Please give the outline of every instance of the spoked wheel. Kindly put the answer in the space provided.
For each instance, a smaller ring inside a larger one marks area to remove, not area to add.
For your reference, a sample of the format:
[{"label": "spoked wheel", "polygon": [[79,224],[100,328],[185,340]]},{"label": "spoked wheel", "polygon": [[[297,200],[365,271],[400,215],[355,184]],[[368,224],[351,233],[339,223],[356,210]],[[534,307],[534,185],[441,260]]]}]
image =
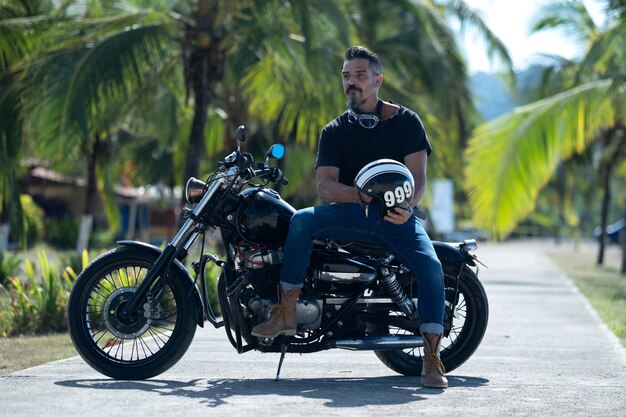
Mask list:
[{"label": "spoked wheel", "polygon": [[163,278],[150,290],[140,312],[125,316],[121,312],[157,258],[156,254],[137,248],[121,247],[99,257],[82,272],[77,279],[68,301],[68,327],[74,345],[85,361],[97,371],[116,379],[145,379],[160,374],[175,364],[187,350],[195,334],[196,324],[179,277]]},{"label": "spoked wheel", "polygon": [[[444,282],[446,290],[446,299],[444,327],[450,326],[449,320],[452,316],[452,323],[449,331],[441,343],[441,359],[447,372],[454,370],[466,361],[474,352],[479,345],[486,330],[488,318],[488,303],[484,288],[472,270],[465,265],[458,282],[459,290],[458,302],[454,303],[454,290],[456,286],[459,267],[458,263],[447,263],[443,260]],[[389,368],[404,375],[421,375],[423,348],[414,348],[401,350],[383,351],[375,351],[376,356]],[[378,334],[385,333],[396,335],[413,335],[409,331],[391,326],[375,325],[371,330]],[[389,314],[397,314],[390,310]]]}]

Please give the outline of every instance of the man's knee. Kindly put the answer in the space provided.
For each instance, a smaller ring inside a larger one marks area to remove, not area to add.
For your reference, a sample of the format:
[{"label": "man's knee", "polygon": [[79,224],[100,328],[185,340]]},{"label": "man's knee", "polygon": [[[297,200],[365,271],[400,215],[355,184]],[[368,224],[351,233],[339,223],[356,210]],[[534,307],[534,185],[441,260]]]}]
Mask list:
[{"label": "man's knee", "polygon": [[305,232],[309,230],[313,222],[314,214],[311,210],[307,209],[303,209],[295,212],[292,217],[290,221],[289,231],[295,233],[300,233]]},{"label": "man's knee", "polygon": [[429,256],[422,259],[418,268],[418,271],[415,272],[416,275],[420,274],[419,275],[432,282],[433,281],[438,282],[443,280],[443,275],[442,264],[436,256]]}]

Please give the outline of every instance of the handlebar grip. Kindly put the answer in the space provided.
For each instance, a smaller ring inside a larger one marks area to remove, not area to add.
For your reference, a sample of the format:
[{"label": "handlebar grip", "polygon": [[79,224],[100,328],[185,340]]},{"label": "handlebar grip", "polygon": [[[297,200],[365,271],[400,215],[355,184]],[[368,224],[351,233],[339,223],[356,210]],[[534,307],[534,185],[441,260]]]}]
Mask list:
[{"label": "handlebar grip", "polygon": [[281,169],[279,168],[271,168],[272,172],[272,173],[271,177],[274,182],[279,182],[284,185],[288,185],[288,179],[284,177],[284,175]]}]

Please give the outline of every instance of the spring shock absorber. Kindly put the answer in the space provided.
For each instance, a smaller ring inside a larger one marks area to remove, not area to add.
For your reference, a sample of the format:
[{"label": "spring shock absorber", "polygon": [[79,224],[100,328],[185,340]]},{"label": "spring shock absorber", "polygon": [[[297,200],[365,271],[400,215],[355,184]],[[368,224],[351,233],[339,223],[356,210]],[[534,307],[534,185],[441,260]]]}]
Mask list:
[{"label": "spring shock absorber", "polygon": [[392,301],[394,301],[409,318],[417,318],[416,308],[412,301],[405,293],[401,287],[397,279],[396,274],[384,266],[380,271],[381,271],[383,282],[391,297]]}]

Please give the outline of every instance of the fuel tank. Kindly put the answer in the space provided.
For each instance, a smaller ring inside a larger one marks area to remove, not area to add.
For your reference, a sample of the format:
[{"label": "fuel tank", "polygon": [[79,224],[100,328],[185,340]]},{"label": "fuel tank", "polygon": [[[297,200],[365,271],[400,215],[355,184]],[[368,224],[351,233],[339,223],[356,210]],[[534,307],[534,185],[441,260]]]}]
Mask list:
[{"label": "fuel tank", "polygon": [[279,194],[274,190],[262,188],[251,188],[239,193],[243,200],[236,213],[236,228],[240,235],[247,241],[251,243],[276,247],[284,245],[288,230],[291,217],[296,210],[281,198]]}]

